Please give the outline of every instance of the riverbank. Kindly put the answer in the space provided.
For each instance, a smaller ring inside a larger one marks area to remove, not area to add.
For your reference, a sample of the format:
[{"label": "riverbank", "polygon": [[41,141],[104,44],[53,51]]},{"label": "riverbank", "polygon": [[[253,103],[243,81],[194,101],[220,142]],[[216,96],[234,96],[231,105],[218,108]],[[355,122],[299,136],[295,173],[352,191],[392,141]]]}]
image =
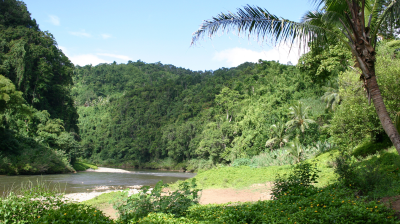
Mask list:
[{"label": "riverbank", "polygon": [[[234,203],[251,202],[262,201],[271,199],[271,192],[272,184],[269,182],[262,184],[254,184],[249,187],[242,189],[224,188],[226,189],[206,189],[199,192],[200,196],[200,200],[199,201],[200,205],[217,204],[221,204],[230,202]],[[118,192],[122,192],[122,190],[111,190],[107,189],[107,190],[100,192],[77,193],[64,195],[66,196],[63,197],[71,201],[78,202],[93,206],[100,210],[109,217],[113,219],[117,219],[118,217],[117,212],[109,202],[119,196]],[[138,185],[136,189],[130,189],[128,192],[129,196],[135,194],[139,192]],[[103,191],[103,188],[98,189]]]}]

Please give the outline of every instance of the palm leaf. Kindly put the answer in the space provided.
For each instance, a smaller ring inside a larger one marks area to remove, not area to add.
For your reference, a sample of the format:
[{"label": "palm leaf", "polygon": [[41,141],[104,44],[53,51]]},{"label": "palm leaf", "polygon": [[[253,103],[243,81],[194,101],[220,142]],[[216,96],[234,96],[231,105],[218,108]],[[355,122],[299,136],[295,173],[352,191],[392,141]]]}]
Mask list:
[{"label": "palm leaf", "polygon": [[240,33],[237,34],[245,33],[256,36],[258,40],[264,40],[268,37],[276,43],[283,41],[292,44],[297,41],[301,47],[305,48],[308,42],[314,45],[321,45],[327,42],[327,38],[333,35],[337,37],[337,33],[330,29],[330,26],[320,26],[316,20],[311,20],[301,23],[284,19],[270,13],[265,9],[259,7],[247,5],[242,9],[238,9],[237,13],[221,13],[211,20],[205,20],[197,31],[193,33],[191,45],[193,45],[206,34],[210,38],[220,32],[228,32],[232,27]]}]

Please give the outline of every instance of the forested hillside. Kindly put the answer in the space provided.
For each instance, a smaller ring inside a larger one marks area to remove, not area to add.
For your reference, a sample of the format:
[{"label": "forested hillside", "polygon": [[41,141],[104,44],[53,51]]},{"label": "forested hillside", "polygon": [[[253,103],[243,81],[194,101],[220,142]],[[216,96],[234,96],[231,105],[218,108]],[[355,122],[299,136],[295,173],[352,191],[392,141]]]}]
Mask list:
[{"label": "forested hillside", "polygon": [[75,139],[78,134],[77,121],[78,115],[74,106],[70,91],[73,84],[72,79],[74,66],[58,47],[54,37],[48,32],[41,31],[35,20],[31,18],[24,3],[19,1],[0,1],[0,173],[13,174],[52,173],[69,172],[74,170],[70,164],[74,159],[79,146]]},{"label": "forested hillside", "polygon": [[[311,116],[316,119],[325,113],[324,104],[319,98],[322,94],[321,88],[314,85],[309,77],[302,74],[297,68],[273,62],[261,61],[257,64],[247,63],[235,68],[227,69],[223,68],[215,71],[196,72],[159,63],[149,64],[139,61],[125,64],[103,64],[96,66],[77,67],[75,71],[75,86],[72,91],[78,107],[81,142],[85,156],[89,157],[98,162],[102,161],[112,164],[127,162],[131,165],[139,165],[144,162],[155,161],[159,159],[169,158],[176,162],[181,162],[196,159],[202,159],[212,164],[230,162],[239,157],[254,156],[267,149],[265,144],[271,134],[269,127],[276,122],[287,118],[290,104],[299,100],[314,105]],[[319,139],[317,124],[306,131],[311,134],[301,141],[309,143]]]},{"label": "forested hillside", "polygon": [[[189,169],[208,168],[220,164],[238,163],[267,156],[271,164],[293,163],[311,156],[316,148],[330,148],[335,143],[354,146],[364,141],[389,143],[372,106],[369,106],[362,83],[357,80],[356,70],[351,69],[351,54],[342,45],[337,45],[321,51],[312,51],[301,58],[297,66],[284,65],[273,61],[260,61],[256,63],[246,63],[231,69],[224,68],[214,71],[196,72],[159,63],[150,64],[140,61],[123,64],[104,64],[93,66],[76,67],[72,94],[78,107],[81,143],[83,156],[98,164],[159,168]],[[378,69],[383,94],[393,117],[399,109],[398,90],[392,83],[398,83],[396,65],[391,65],[399,62],[395,53],[397,42],[381,42]]]}]

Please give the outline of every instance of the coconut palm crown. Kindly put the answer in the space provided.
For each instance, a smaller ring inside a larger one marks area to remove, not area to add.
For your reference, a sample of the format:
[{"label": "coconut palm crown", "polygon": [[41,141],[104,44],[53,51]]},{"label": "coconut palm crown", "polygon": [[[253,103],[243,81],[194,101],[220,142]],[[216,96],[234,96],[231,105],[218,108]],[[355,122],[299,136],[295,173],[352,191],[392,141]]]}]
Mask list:
[{"label": "coconut palm crown", "polygon": [[375,49],[379,36],[379,29],[385,24],[390,24],[399,23],[400,19],[400,0],[312,0],[317,10],[308,12],[304,15],[300,22],[296,22],[281,18],[260,7],[252,6],[247,5],[235,13],[222,13],[211,19],[213,20],[206,20],[192,36],[192,45],[206,35],[211,38],[219,32],[228,31],[233,28],[239,32],[239,34],[243,33],[256,36],[260,41],[268,40],[278,43],[283,42],[292,43],[299,43],[300,49],[304,48],[308,45],[322,47],[339,41],[344,43],[352,53],[357,67],[361,70],[360,78],[364,81],[368,94],[369,101],[372,99],[383,128],[400,154],[400,136],[391,120],[384,104],[382,96],[378,86],[375,71],[376,52]]},{"label": "coconut palm crown", "polygon": [[299,128],[302,133],[304,133],[305,129],[309,128],[309,124],[314,123],[315,123],[315,121],[311,119],[308,118],[308,113],[309,107],[305,106],[300,100],[299,102],[295,103],[289,108],[290,112],[291,117],[292,115],[292,120],[289,121],[285,124],[289,127],[294,127]]},{"label": "coconut palm crown", "polygon": [[285,123],[281,122],[277,122],[276,124],[271,125],[270,130],[271,128],[271,138],[267,141],[265,145],[266,147],[270,146],[271,148],[275,145],[278,144],[280,148],[286,143],[289,141],[290,135],[286,133],[286,127]]}]

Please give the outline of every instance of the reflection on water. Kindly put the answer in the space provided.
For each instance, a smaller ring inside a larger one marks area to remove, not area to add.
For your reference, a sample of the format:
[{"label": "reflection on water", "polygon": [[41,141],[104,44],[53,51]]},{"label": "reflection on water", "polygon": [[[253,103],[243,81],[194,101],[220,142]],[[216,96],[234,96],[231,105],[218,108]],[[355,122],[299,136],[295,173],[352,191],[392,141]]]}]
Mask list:
[{"label": "reflection on water", "polygon": [[132,172],[126,173],[111,173],[89,172],[82,172],[67,174],[43,175],[32,175],[10,176],[0,176],[0,196],[2,191],[21,186],[21,183],[25,183],[29,181],[36,183],[38,181],[58,183],[61,190],[66,193],[74,193],[87,192],[92,190],[97,186],[110,186],[115,187],[119,186],[123,188],[135,185],[147,185],[154,186],[158,181],[163,180],[164,183],[172,183],[178,180],[183,180],[194,176],[197,174],[189,173],[183,173],[167,171],[143,170],[133,169],[125,169]]}]

